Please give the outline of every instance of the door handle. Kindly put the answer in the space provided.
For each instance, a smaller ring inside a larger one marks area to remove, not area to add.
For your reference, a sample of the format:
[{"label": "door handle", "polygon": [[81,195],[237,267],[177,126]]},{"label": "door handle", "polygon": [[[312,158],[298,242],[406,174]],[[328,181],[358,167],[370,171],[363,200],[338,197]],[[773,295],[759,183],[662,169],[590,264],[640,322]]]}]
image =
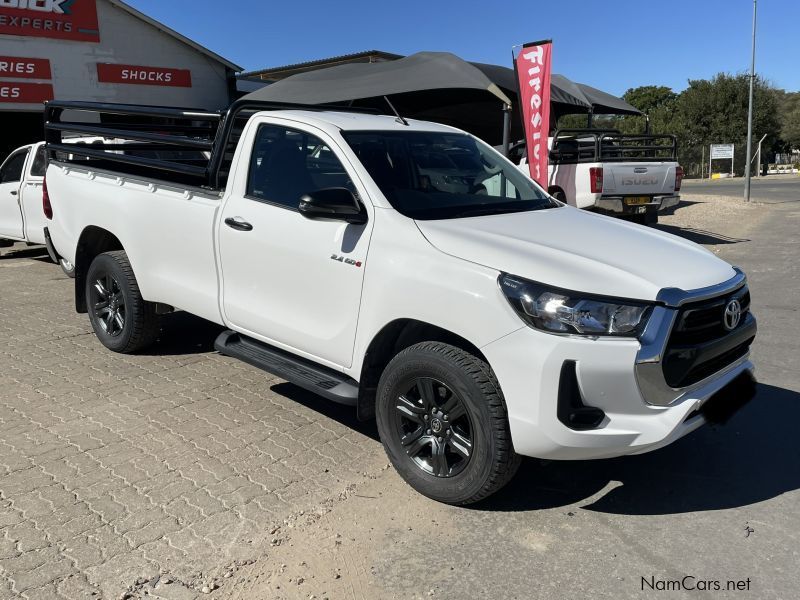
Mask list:
[{"label": "door handle", "polygon": [[14,190],[13,190],[10,192],[12,196],[16,196],[18,195],[18,191]]},{"label": "door handle", "polygon": [[243,231],[253,231],[253,226],[249,223],[241,219],[241,217],[234,217],[232,218],[226,218],[224,222],[228,226],[236,230]]}]

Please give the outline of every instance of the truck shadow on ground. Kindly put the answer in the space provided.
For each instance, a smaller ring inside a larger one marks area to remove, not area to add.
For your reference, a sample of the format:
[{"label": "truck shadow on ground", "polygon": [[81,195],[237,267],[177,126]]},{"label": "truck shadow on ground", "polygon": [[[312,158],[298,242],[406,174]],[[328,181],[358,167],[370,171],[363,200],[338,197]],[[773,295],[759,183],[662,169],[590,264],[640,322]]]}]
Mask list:
[{"label": "truck shadow on ground", "polygon": [[[572,462],[526,460],[514,480],[503,490],[474,508],[489,511],[524,511],[559,507],[589,501],[580,508],[604,513],[636,515],[660,515],[741,507],[766,500],[800,487],[800,445],[795,424],[800,414],[800,393],[764,384],[758,384],[756,397],[723,426],[707,425],[668,447],[643,455],[604,460]],[[599,497],[594,497],[612,482],[620,483]]]},{"label": "truck shadow on ground", "polygon": [[19,245],[0,251],[0,261],[8,260],[29,258],[34,259],[39,259],[52,264],[46,249],[44,246],[33,246],[31,247]]},{"label": "truck shadow on ground", "polygon": [[215,338],[226,329],[222,326],[182,311],[177,311],[161,316],[161,332],[156,344],[140,353],[144,355],[177,356],[213,352]]},{"label": "truck shadow on ground", "polygon": [[286,382],[281,382],[270,387],[272,391],[292,401],[304,406],[376,441],[380,440],[374,418],[363,422],[358,420],[355,407],[335,403],[293,384]]}]

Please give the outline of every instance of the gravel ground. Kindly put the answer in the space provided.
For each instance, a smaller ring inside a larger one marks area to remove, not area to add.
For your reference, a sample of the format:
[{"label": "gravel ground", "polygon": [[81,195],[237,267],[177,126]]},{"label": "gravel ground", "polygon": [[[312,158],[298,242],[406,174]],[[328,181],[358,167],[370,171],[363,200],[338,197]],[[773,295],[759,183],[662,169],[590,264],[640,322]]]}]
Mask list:
[{"label": "gravel ground", "polygon": [[767,205],[756,202],[746,203],[739,197],[715,195],[683,194],[681,203],[670,211],[660,216],[658,229],[684,237],[718,252],[721,246],[749,241],[748,233],[766,218],[769,213]]}]

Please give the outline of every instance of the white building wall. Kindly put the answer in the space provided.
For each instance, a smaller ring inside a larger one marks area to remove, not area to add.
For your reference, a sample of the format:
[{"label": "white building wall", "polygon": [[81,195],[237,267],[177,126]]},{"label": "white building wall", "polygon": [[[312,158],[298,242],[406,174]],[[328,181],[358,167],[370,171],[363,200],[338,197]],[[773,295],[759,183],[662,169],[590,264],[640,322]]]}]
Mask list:
[{"label": "white building wall", "polygon": [[[55,100],[77,100],[215,109],[220,109],[229,105],[229,91],[225,65],[105,0],[97,0],[100,43],[18,36],[0,35],[0,56],[9,56],[31,58],[50,59]],[[191,70],[192,88],[98,82],[97,63],[111,63],[153,67],[187,69]],[[0,111],[43,110],[41,105],[0,102]],[[45,80],[21,79],[18,81],[49,83]],[[14,80],[10,76],[3,80]]]}]

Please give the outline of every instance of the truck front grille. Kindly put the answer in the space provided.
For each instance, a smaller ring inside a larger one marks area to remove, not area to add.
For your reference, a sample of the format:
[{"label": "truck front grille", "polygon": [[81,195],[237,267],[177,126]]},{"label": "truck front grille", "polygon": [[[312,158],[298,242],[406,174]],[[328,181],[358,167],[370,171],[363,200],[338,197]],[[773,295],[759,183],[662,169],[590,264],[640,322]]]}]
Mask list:
[{"label": "truck front grille", "polygon": [[674,344],[681,345],[700,343],[716,339],[729,333],[724,326],[724,318],[725,308],[730,300],[734,298],[739,300],[742,310],[742,324],[750,307],[750,292],[746,286],[733,293],[701,302],[689,304],[682,308],[678,316],[670,341],[670,345]]},{"label": "truck front grille", "polygon": [[[662,366],[666,382],[670,387],[679,388],[692,385],[710,376],[746,355],[756,333],[756,323],[750,312],[750,291],[746,286],[725,295],[699,302],[689,304],[681,308],[667,346]],[[740,323],[732,330],[728,330],[724,323],[725,311],[731,299],[737,299],[742,309]]]}]

